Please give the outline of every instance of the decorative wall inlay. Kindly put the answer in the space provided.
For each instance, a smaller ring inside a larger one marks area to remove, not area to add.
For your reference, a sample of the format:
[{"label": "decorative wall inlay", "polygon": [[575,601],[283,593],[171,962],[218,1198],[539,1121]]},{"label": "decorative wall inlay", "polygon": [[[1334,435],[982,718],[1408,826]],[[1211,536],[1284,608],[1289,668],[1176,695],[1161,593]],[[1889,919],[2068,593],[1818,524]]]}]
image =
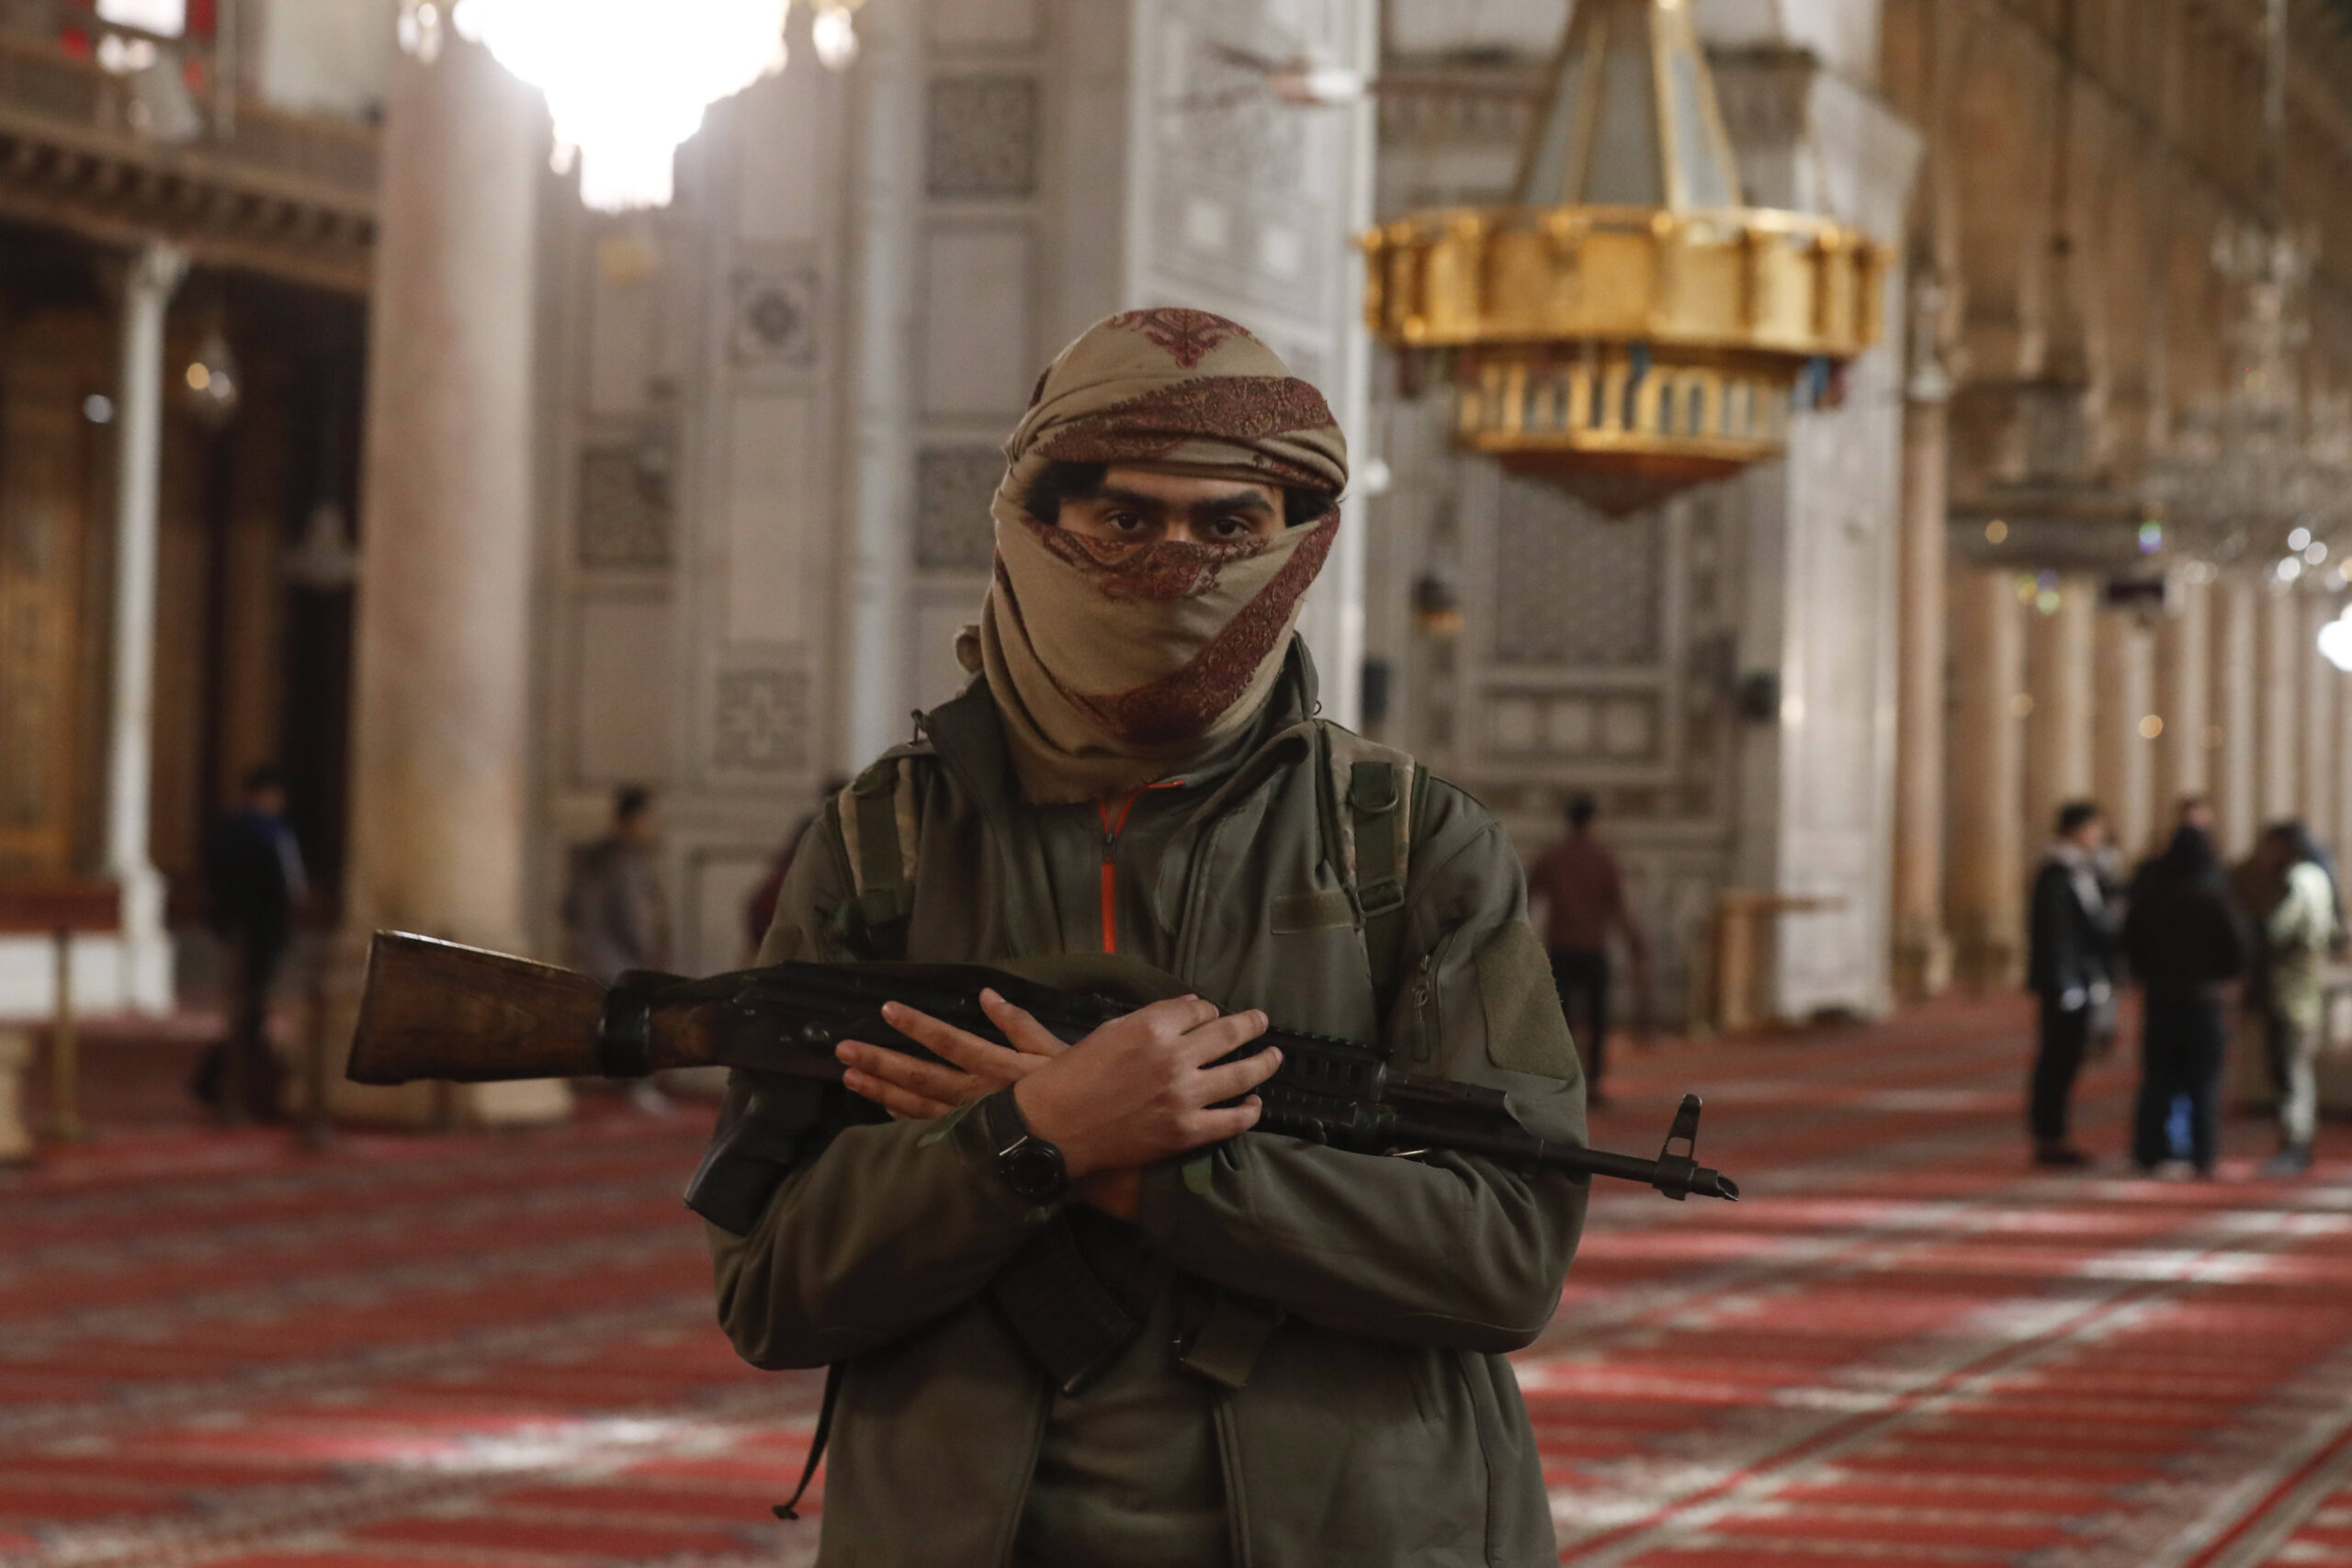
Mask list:
[{"label": "decorative wall inlay", "polygon": [[783,263],[767,266],[739,268],[733,276],[730,356],[738,367],[808,367],[817,359],[818,281],[815,267],[805,264]]},{"label": "decorative wall inlay", "polygon": [[809,721],[809,676],[801,670],[734,670],[718,675],[713,737],[713,761],[718,768],[750,772],[780,772],[801,768],[808,762]]},{"label": "decorative wall inlay", "polygon": [[1005,468],[1004,457],[994,446],[927,448],[918,457],[915,505],[916,562],[925,569],[988,570],[993,557],[993,527],[989,506]]},{"label": "decorative wall inlay", "polygon": [[1652,519],[1621,523],[1603,519],[1552,487],[1515,481],[1504,487],[1497,536],[1495,659],[1507,664],[1606,667],[1655,664],[1660,660],[1664,529]]},{"label": "decorative wall inlay", "polygon": [[926,161],[928,195],[938,199],[1017,198],[1031,196],[1035,190],[1038,137],[1038,108],[1036,82],[1025,75],[944,75],[930,84]]},{"label": "decorative wall inlay", "polygon": [[1612,762],[1648,762],[1659,760],[1663,737],[1659,698],[1656,693],[1512,693],[1496,692],[1489,701],[1490,741],[1497,754],[1512,761],[1546,757]]},{"label": "decorative wall inlay", "polygon": [[578,554],[582,566],[591,568],[663,568],[672,564],[672,476],[667,463],[650,461],[647,443],[631,441],[588,446],[582,451],[578,501]]},{"label": "decorative wall inlay", "polygon": [[1216,42],[1250,43],[1245,39],[1216,40],[1195,36],[1184,66],[1185,95],[1182,103],[1164,120],[1178,157],[1170,172],[1186,171],[1212,187],[1230,184],[1259,194],[1295,192],[1306,185],[1308,117],[1268,92],[1262,73],[1216,53]]}]

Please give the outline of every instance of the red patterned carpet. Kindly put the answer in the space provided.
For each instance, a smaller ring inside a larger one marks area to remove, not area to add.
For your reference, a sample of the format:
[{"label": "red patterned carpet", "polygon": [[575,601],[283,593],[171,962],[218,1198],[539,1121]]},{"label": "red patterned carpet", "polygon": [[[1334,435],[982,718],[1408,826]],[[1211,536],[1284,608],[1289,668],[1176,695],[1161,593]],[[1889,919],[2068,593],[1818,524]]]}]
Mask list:
[{"label": "red patterned carpet", "polygon": [[[2237,1124],[2222,1181],[2182,1185],[2026,1171],[2016,1124],[2025,1010],[2006,1003],[1961,1005],[1819,1037],[1632,1054],[1600,1135],[1630,1149],[1657,1139],[1681,1087],[1710,1098],[1703,1155],[1738,1175],[1750,1197],[1736,1208],[1607,1192],[1554,1328],[1520,1368],[1546,1449],[1566,1562],[1639,1568],[1927,1564],[2124,1568],[2352,1563],[2352,1168],[2333,1129],[2316,1177],[2294,1187],[2254,1180],[2262,1129]],[[676,1202],[707,1111],[645,1121],[606,1105],[560,1133],[436,1139],[364,1136],[310,1159],[270,1133],[222,1136],[169,1124],[175,1046],[101,1050],[92,1099],[126,1107],[104,1138],[0,1184],[0,1564],[270,1568],[745,1568],[806,1562],[813,1531],[768,1517],[808,1440],[817,1383],[741,1368],[712,1327],[698,1232]],[[2128,1075],[2120,1062],[2095,1074],[2084,1100],[2090,1142],[2117,1149]]]}]

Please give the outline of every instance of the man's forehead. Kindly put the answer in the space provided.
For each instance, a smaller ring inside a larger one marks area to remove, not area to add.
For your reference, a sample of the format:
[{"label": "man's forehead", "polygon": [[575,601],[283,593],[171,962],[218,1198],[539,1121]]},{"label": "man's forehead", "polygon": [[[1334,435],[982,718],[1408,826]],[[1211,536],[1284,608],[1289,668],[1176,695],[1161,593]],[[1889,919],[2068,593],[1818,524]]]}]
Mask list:
[{"label": "man's forehead", "polygon": [[1137,467],[1116,466],[1107,469],[1098,493],[1188,507],[1207,503],[1227,504],[1251,500],[1272,507],[1282,504],[1279,488],[1267,483],[1218,476],[1173,472]]}]

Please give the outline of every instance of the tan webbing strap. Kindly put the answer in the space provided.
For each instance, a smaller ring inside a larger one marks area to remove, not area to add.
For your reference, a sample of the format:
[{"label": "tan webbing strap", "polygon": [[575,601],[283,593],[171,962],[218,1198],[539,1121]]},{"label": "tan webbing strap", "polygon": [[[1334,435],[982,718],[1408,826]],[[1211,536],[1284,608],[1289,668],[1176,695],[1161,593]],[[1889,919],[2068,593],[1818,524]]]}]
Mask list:
[{"label": "tan webbing strap", "polygon": [[1353,832],[1356,895],[1369,965],[1384,1014],[1396,995],[1399,957],[1405,929],[1404,852],[1406,841],[1405,788],[1398,763],[1384,761],[1357,761],[1351,766],[1347,802]]},{"label": "tan webbing strap", "polygon": [[911,791],[900,758],[888,756],[861,773],[848,790],[842,817],[844,832],[854,833],[850,857],[856,891],[855,910],[874,958],[903,956],[907,924],[912,909],[913,888],[901,826],[902,795]]}]

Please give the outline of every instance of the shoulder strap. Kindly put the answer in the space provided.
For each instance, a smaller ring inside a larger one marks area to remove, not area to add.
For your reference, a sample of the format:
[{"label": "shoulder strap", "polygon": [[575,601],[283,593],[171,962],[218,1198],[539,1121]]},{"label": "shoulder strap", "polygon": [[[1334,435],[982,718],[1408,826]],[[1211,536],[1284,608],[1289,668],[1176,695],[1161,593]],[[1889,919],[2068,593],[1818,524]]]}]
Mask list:
[{"label": "shoulder strap", "polygon": [[922,748],[895,749],[866,769],[836,798],[835,810],[856,894],[851,909],[870,958],[894,959],[905,956],[916,879],[920,838],[914,771]]},{"label": "shoulder strap", "polygon": [[1409,869],[1414,823],[1426,793],[1428,775],[1409,753],[1373,742],[1334,725],[1324,730],[1328,761],[1323,777],[1332,806],[1329,818],[1340,835],[1339,871],[1354,906],[1380,1009],[1385,1014],[1395,998],[1401,978],[1398,970],[1406,921],[1405,889]]}]

